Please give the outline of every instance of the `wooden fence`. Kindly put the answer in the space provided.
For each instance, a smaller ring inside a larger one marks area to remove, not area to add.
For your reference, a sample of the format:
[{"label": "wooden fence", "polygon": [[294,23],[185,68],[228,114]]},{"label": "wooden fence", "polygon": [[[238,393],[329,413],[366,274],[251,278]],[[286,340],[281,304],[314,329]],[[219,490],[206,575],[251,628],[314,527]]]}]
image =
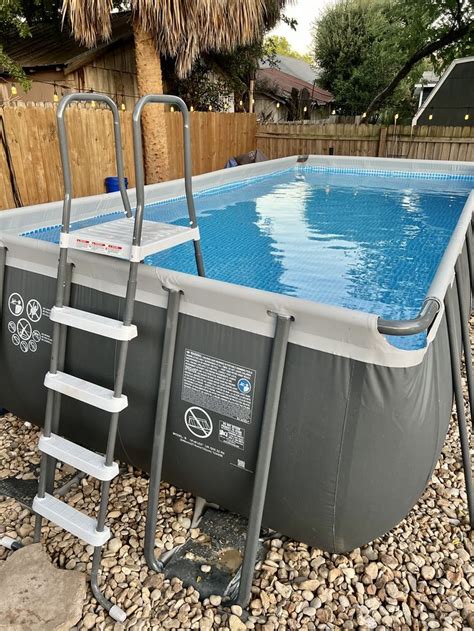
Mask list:
[{"label": "wooden fence", "polygon": [[[10,208],[16,205],[28,205],[61,199],[63,194],[61,169],[56,129],[55,108],[50,104],[34,104],[30,105],[0,108],[0,209]],[[104,177],[116,174],[113,144],[112,114],[106,109],[88,107],[72,107],[66,114],[69,139],[74,192],[74,196],[84,196],[104,192]],[[193,173],[198,174],[222,168],[229,157],[255,149],[256,120],[255,115],[193,112],[191,116]],[[181,114],[169,112],[165,114],[170,152],[170,180],[183,176],[183,143]],[[125,171],[130,187],[134,186],[131,111],[120,112],[122,128]],[[14,195],[16,189],[20,199]]]},{"label": "wooden fence", "polygon": [[284,123],[257,125],[257,147],[270,159],[293,155],[306,154],[359,156],[376,157],[374,156],[422,159],[457,160],[474,161],[474,126],[458,127],[412,126],[394,126],[384,127],[375,125]]}]

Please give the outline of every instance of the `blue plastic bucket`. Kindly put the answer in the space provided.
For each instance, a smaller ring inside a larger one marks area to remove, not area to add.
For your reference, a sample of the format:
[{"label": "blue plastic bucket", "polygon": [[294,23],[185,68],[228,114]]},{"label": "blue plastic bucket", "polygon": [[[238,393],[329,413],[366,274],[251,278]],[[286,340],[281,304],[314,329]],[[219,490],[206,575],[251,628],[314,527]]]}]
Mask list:
[{"label": "blue plastic bucket", "polygon": [[[119,178],[116,176],[109,176],[111,177],[106,177],[104,181],[105,185],[106,192],[109,193],[115,192],[119,191]],[[124,180],[126,190],[128,187],[128,180],[125,176]]]}]

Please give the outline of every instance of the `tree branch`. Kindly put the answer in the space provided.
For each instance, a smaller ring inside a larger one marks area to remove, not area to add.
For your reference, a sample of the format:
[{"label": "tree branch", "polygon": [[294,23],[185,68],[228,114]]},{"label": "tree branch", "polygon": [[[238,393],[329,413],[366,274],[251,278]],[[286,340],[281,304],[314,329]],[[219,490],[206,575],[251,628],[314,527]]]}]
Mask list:
[{"label": "tree branch", "polygon": [[368,115],[375,111],[394,91],[398,85],[409,73],[416,64],[423,59],[446,46],[459,40],[469,33],[473,26],[474,22],[470,22],[458,28],[452,28],[441,37],[434,41],[427,44],[415,52],[404,64],[395,76],[386,87],[373,98],[366,111]]}]

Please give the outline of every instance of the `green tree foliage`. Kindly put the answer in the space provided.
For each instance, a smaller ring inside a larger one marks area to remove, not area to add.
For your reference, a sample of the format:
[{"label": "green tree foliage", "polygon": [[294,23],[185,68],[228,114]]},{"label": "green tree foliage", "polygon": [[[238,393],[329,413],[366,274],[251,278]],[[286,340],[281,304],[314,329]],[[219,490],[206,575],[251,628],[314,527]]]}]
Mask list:
[{"label": "green tree foliage", "polygon": [[314,63],[314,59],[310,53],[302,54],[292,48],[286,37],[280,36],[266,36],[264,43],[265,50],[270,54],[278,54],[302,60],[310,64]]},{"label": "green tree foliage", "polygon": [[441,71],[455,57],[474,54],[473,35],[474,6],[471,0],[338,0],[334,5],[330,5],[316,22],[314,28],[314,50],[316,61],[322,69],[321,84],[334,94],[342,112],[349,114],[360,114],[366,111],[376,111],[390,115],[396,111],[402,115],[412,111],[414,105],[411,97],[414,85],[429,64]]},{"label": "green tree foliage", "polygon": [[21,67],[10,58],[5,51],[2,42],[13,37],[24,38],[30,37],[30,27],[37,22],[60,22],[60,8],[61,0],[0,0],[0,69],[17,81],[26,89],[29,89],[30,83]]}]

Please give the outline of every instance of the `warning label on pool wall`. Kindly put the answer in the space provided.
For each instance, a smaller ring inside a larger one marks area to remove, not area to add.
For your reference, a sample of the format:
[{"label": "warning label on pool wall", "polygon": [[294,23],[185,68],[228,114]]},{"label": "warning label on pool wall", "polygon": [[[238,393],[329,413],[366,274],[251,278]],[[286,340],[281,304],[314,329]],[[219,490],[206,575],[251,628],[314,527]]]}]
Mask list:
[{"label": "warning label on pool wall", "polygon": [[190,349],[185,349],[182,389],[182,399],[192,404],[203,407],[227,417],[247,423],[251,423],[256,375],[255,370],[237,365]]}]

